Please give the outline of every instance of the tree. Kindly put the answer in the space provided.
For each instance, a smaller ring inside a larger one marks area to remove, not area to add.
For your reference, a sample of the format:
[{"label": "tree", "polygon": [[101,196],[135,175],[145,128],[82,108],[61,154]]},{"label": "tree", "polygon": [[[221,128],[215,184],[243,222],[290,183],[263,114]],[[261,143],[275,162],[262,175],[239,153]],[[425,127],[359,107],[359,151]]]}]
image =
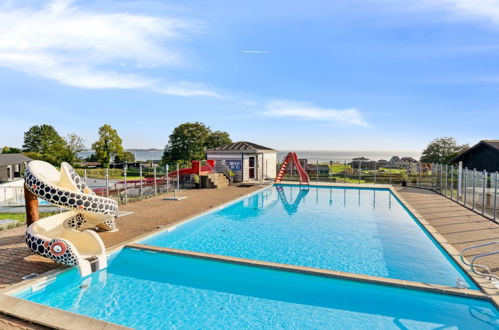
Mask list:
[{"label": "tree", "polygon": [[205,142],[210,133],[210,129],[200,122],[195,122],[193,123],[184,123],[176,127],[169,137],[169,141],[165,149],[162,159],[163,163],[189,163],[191,160],[204,158]]},{"label": "tree", "polygon": [[77,155],[78,153],[86,150],[83,139],[77,135],[73,133],[69,133],[65,139],[66,143],[66,161],[71,164],[72,164],[78,159]]},{"label": "tree", "polygon": [[211,149],[232,143],[232,141],[228,133],[223,131],[214,131],[210,133],[205,142],[205,148],[207,149]]},{"label": "tree", "polygon": [[21,153],[21,149],[12,147],[4,146],[2,149],[1,153],[6,154],[8,154]]},{"label": "tree", "polygon": [[131,163],[135,162],[135,156],[132,152],[126,151],[124,151],[122,157],[118,156],[115,158],[115,162],[118,163],[125,163],[123,162]]},{"label": "tree", "polygon": [[420,161],[426,163],[437,163],[446,164],[450,162],[456,156],[469,148],[469,144],[462,145],[458,145],[456,140],[451,137],[441,137],[443,138],[438,138],[429,143],[425,150],[423,152]]},{"label": "tree", "polygon": [[41,159],[56,165],[65,160],[66,152],[66,143],[64,140],[52,126],[44,124],[39,126],[37,125],[31,127],[28,131],[24,133],[24,138],[23,151],[26,152],[35,153],[41,155]]},{"label": "tree", "polygon": [[109,125],[105,124],[98,130],[99,137],[98,141],[92,144],[92,148],[95,152],[95,156],[101,163],[103,167],[109,167],[110,161],[113,154],[118,157],[122,157],[124,150],[122,144],[122,140],[119,136],[116,130]]}]

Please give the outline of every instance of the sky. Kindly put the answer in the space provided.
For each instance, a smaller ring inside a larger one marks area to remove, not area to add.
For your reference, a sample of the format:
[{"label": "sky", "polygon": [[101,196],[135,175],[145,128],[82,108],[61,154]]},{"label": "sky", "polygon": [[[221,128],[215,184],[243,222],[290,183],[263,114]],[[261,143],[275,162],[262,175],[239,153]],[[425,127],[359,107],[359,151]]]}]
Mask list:
[{"label": "sky", "polygon": [[297,1],[286,0],[210,1],[198,0],[164,1],[144,0],[30,1],[0,0],[0,145],[21,147],[24,133],[31,125],[50,124],[62,135],[77,133],[89,147],[96,139],[99,126],[109,124],[117,130],[126,148],[163,148],[173,128],[184,122],[201,121],[212,129],[228,131],[233,140],[250,141],[283,150],[420,150],[436,137],[453,136],[461,143],[473,144],[482,139],[499,139],[499,0],[319,0]]}]

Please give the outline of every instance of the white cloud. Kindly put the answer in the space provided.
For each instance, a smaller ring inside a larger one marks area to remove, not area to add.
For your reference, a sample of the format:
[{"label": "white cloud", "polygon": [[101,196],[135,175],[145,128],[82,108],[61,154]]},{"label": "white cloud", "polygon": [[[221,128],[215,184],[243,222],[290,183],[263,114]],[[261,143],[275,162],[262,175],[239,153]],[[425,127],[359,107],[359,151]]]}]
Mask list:
[{"label": "white cloud", "polygon": [[[158,85],[165,84],[135,72],[146,68],[172,66],[178,67],[185,64],[181,52],[166,44],[184,38],[187,34],[195,32],[200,29],[199,24],[184,20],[123,13],[98,13],[83,9],[74,5],[72,0],[54,0],[42,9],[20,8],[12,7],[8,1],[0,9],[0,66],[57,81],[63,84],[84,88],[143,88],[156,90]],[[179,94],[174,88],[171,94],[180,95],[209,95],[213,92],[195,90],[189,94],[185,87]]]},{"label": "white cloud", "polygon": [[432,2],[440,5],[460,16],[468,18],[483,19],[487,20],[495,24],[499,24],[499,0],[436,0],[438,1],[433,0]]},{"label": "white cloud", "polygon": [[361,113],[356,109],[329,109],[317,107],[308,103],[282,100],[276,100],[270,102],[267,104],[265,114],[271,116],[292,117],[300,119],[325,121],[338,124],[362,126],[369,126],[365,121]]},{"label": "white cloud", "polygon": [[206,96],[218,98],[222,98],[219,94],[206,88],[206,87],[201,84],[195,84],[186,82],[182,82],[174,85],[167,86],[163,88],[158,88],[157,91],[164,94],[174,95],[181,96]]},{"label": "white cloud", "polygon": [[[499,23],[499,0],[373,0],[376,2],[380,2],[383,4],[404,12],[411,11],[421,12],[422,11],[432,11],[439,10],[439,20],[472,20],[480,22],[486,21],[493,24],[498,25]],[[442,11],[450,14],[442,16]]]}]

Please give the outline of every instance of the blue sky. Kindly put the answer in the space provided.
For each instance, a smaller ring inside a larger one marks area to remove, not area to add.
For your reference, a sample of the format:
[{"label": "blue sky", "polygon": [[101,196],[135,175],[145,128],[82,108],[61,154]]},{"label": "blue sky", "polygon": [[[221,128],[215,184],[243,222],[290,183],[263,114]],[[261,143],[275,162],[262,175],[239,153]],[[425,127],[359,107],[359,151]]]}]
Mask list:
[{"label": "blue sky", "polygon": [[24,131],[34,124],[51,124],[63,135],[73,132],[83,137],[88,146],[97,139],[97,128],[106,122],[117,129],[127,148],[164,147],[173,127],[185,121],[202,121],[213,129],[228,131],[234,140],[248,140],[279,149],[312,150],[419,150],[435,137],[454,136],[460,143],[474,143],[481,139],[497,139],[499,120],[499,0],[444,0],[226,1],[109,1],[22,1],[0,1],[0,145],[21,146]]}]

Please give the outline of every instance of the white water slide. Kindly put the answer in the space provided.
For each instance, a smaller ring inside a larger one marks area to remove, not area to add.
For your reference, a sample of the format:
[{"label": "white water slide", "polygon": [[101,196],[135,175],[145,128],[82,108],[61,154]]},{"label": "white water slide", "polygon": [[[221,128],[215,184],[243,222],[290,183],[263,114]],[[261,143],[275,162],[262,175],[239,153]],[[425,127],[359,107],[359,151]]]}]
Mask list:
[{"label": "white water slide", "polygon": [[26,242],[31,250],[56,262],[71,266],[77,266],[82,277],[89,275],[93,272],[107,267],[105,248],[101,238],[91,229],[97,227],[103,230],[112,231],[116,230],[115,220],[118,210],[118,203],[111,199],[95,195],[73,168],[68,163],[62,163],[60,171],[47,162],[35,160],[28,164],[25,175],[25,184],[28,190],[38,197],[52,204],[71,211],[40,219],[29,226],[26,233]]}]

